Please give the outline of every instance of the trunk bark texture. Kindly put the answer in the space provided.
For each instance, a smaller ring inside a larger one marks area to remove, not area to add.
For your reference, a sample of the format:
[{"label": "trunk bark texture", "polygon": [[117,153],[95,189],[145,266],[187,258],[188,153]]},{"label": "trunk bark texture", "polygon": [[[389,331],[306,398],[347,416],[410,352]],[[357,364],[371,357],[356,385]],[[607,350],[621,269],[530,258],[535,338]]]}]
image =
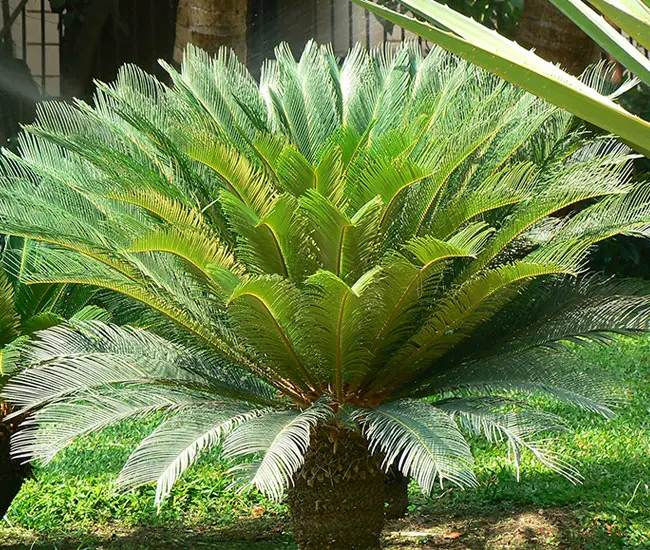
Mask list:
[{"label": "trunk bark texture", "polygon": [[[15,424],[11,422],[0,422],[0,519],[6,514],[14,498],[17,494],[26,478],[30,475],[31,469],[28,465],[22,465],[11,459],[10,452],[10,438],[15,430]],[[4,417],[9,412],[6,404],[0,403],[0,419]]]},{"label": "trunk bark texture", "polygon": [[247,48],[246,44],[248,0],[180,0],[178,6],[176,28],[176,41],[174,51],[174,60],[176,64],[181,65],[183,53],[188,43],[196,45],[209,53],[216,53],[221,46],[231,47],[242,62],[246,64],[247,56]]},{"label": "trunk bark texture", "polygon": [[386,474],[381,470],[380,458],[370,455],[367,443],[360,434],[342,427],[323,426],[313,430],[309,450],[305,458],[305,464],[295,477],[294,484],[288,491],[288,500],[292,517],[294,535],[301,550],[374,550],[380,548],[380,535],[384,522],[384,514]]},{"label": "trunk bark texture", "polygon": [[535,48],[536,53],[543,58],[554,63],[560,63],[563,69],[572,74],[578,75],[589,65],[597,61],[600,56],[600,49],[594,41],[580,29],[548,0],[525,0],[523,10],[516,34],[516,41],[527,49]]},{"label": "trunk bark texture", "polygon": [[409,503],[408,496],[408,491],[409,479],[396,469],[398,468],[392,467],[387,474],[386,483],[386,505],[385,515],[386,519],[399,519],[406,515]]}]

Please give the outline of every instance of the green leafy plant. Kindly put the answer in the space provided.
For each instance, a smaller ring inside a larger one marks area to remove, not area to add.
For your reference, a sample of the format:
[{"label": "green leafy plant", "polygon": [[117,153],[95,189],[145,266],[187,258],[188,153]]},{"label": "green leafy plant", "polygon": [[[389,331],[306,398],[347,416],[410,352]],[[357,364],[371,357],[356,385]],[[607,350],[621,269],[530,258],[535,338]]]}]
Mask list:
[{"label": "green leafy plant", "polygon": [[219,445],[224,459],[233,459],[235,480],[279,499],[287,490],[295,534],[301,548],[377,548],[384,515],[386,471],[392,468],[415,480],[427,494],[439,483],[475,486],[466,431],[508,444],[516,466],[524,451],[576,482],[577,469],[544,446],[543,433],[568,429],[559,417],[535,409],[529,396],[540,393],[609,417],[617,397],[612,381],[570,351],[566,343],[606,342],[611,333],[637,334],[648,329],[650,289],[642,282],[603,280],[584,272],[590,249],[602,240],[618,234],[649,235],[650,186],[632,180],[630,149],[610,138],[591,139],[568,114],[437,48],[424,59],[415,44],[369,53],[355,46],[340,67],[330,49],[309,43],[298,62],[285,45],[264,66],[259,86],[227,49],[212,58],[190,47],[180,74],[167,66],[174,86],[169,88],[135,67],[125,66],[114,85],[99,84],[95,105],[44,103],[36,122],[20,137],[20,154],[5,153],[0,181],[0,230],[39,241],[22,263],[21,280],[28,284],[79,284],[113,291],[112,308],[127,308],[139,318],[140,329],[90,322],[41,331],[21,356],[21,369],[3,393],[30,419],[14,440],[17,455],[49,459],[76,438],[124,419],[166,411],[166,419],[134,450],[118,479],[125,489],[156,481],[158,503],[201,454]]},{"label": "green leafy plant", "polygon": [[[3,265],[0,269],[0,390],[16,371],[20,355],[20,349],[34,332],[46,329],[64,322],[69,317],[72,321],[95,320],[108,321],[110,318],[104,309],[87,304],[96,291],[91,288],[74,290],[67,285],[39,285],[29,288],[8,276]],[[10,439],[20,420],[20,416],[12,421],[2,422],[2,418],[13,411],[11,406],[0,399],[0,518],[4,517],[13,499],[30,473],[30,467],[10,458]],[[2,253],[2,257],[11,257],[19,261],[25,257],[32,243],[24,242],[18,250],[5,249]],[[9,242],[3,243],[9,248]]]},{"label": "green leafy plant", "polygon": [[[617,135],[645,156],[650,156],[650,123],[628,112],[615,102],[616,96],[605,96],[592,87],[556,66],[478,22],[434,0],[405,0],[400,3],[419,18],[409,16],[368,0],[352,0],[357,4],[382,17],[462,57],[597,126]],[[554,4],[596,41],[644,81],[650,83],[650,61],[628,42],[600,15],[580,0],[552,0]],[[650,10],[639,0],[599,0],[591,2],[643,45],[650,34]]]},{"label": "green leafy plant", "polygon": [[[504,36],[514,39],[517,27],[523,8],[523,0],[448,0],[445,4],[489,28],[494,29]],[[395,0],[380,0],[378,3],[395,11],[399,11],[400,3]],[[390,21],[381,17],[377,17],[389,33],[393,32],[394,24]]]}]

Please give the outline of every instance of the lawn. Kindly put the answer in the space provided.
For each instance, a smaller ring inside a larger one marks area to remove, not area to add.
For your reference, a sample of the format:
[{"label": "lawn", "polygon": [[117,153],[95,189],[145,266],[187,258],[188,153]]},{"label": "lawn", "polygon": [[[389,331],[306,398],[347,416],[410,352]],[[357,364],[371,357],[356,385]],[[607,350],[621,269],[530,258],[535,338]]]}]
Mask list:
[{"label": "lawn", "polygon": [[[413,488],[410,517],[387,525],[385,540],[387,548],[650,548],[650,339],[635,341],[625,339],[609,349],[590,348],[580,352],[626,382],[630,401],[619,409],[617,417],[609,421],[581,411],[551,405],[551,409],[566,416],[575,432],[558,437],[555,448],[579,464],[585,483],[577,486],[526,458],[519,483],[507,461],[505,448],[493,448],[479,441],[473,441],[481,487],[467,492],[448,486],[426,499]],[[135,549],[210,548],[258,550],[295,547],[290,534],[285,507],[268,501],[251,491],[239,493],[231,489],[225,471],[229,467],[216,456],[208,456],[176,486],[173,495],[158,512],[153,503],[154,488],[148,487],[123,495],[112,484],[130,450],[152,425],[125,425],[84,440],[70,448],[24,487],[5,521],[0,524],[0,546],[9,549]]]}]

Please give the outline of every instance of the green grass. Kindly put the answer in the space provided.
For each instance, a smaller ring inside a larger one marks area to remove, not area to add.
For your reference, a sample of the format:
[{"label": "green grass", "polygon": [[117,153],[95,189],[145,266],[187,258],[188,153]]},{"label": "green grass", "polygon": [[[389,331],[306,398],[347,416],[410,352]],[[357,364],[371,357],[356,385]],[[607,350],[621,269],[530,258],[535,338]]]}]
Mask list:
[{"label": "green grass", "polygon": [[[207,457],[184,477],[159,512],[155,507],[153,486],[122,495],[112,484],[129,452],[152,426],[147,425],[123,425],[76,443],[24,486],[5,522],[0,523],[0,545],[12,548],[170,548],[177,547],[252,548],[247,539],[259,539],[254,548],[294,548],[290,535],[286,534],[286,508],[268,501],[252,491],[236,492],[225,473],[228,467],[215,455]],[[473,442],[481,487],[468,491],[447,488],[427,499],[413,490],[411,512],[418,521],[454,525],[466,520],[505,517],[526,510],[560,510],[568,529],[554,532],[534,547],[607,548],[650,548],[650,338],[639,341],[625,340],[608,349],[589,348],[580,352],[624,381],[630,398],[611,421],[575,409],[549,404],[549,409],[566,417],[575,431],[556,440],[556,448],[579,465],[585,482],[576,486],[527,458],[518,484],[504,448],[495,448],[478,441]],[[111,535],[123,541],[118,545],[110,545]],[[475,548],[469,542],[453,548]]]}]

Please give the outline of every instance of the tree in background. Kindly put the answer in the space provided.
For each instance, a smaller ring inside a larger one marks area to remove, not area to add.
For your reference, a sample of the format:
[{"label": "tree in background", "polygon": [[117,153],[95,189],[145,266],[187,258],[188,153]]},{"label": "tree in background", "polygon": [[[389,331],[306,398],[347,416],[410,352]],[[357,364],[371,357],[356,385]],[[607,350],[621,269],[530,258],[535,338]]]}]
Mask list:
[{"label": "tree in background", "polygon": [[548,0],[524,0],[523,10],[519,21],[515,38],[518,43],[527,48],[534,48],[537,54],[548,61],[561,64],[562,68],[575,75],[581,74],[589,65],[599,61],[602,49],[586,34]]},{"label": "tree in background", "polygon": [[216,53],[222,45],[231,48],[242,62],[246,63],[247,53],[248,0],[179,0],[176,24],[176,37],[174,51],[174,62],[180,66],[183,54],[189,44],[195,45],[212,54]]}]

